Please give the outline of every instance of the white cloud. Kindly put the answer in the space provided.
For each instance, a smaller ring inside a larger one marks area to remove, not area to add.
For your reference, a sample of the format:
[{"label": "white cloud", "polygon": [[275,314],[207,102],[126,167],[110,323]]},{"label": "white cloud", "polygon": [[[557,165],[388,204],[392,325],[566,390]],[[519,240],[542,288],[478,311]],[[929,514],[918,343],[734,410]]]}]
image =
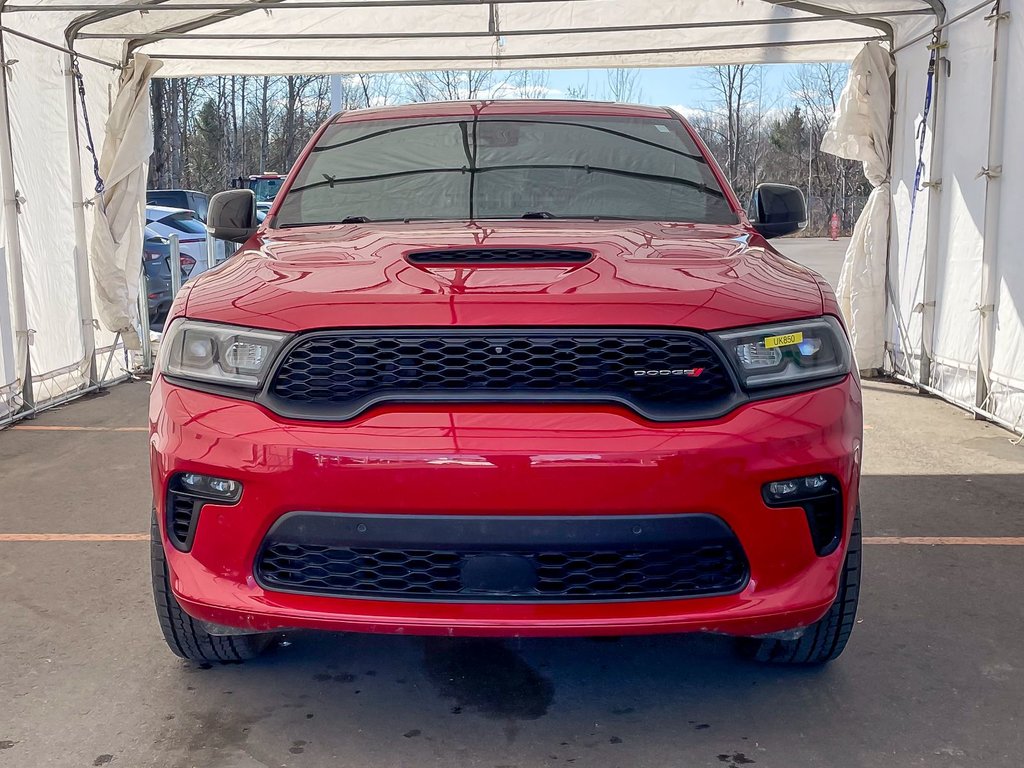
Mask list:
[{"label": "white cloud", "polygon": [[677,112],[689,121],[705,113],[707,111],[705,110],[687,105],[676,104],[672,105],[667,105],[669,109],[671,109]]},{"label": "white cloud", "polygon": [[527,85],[523,87],[508,83],[481,90],[478,98],[483,99],[551,99],[564,98],[565,94],[563,90],[541,85]]}]

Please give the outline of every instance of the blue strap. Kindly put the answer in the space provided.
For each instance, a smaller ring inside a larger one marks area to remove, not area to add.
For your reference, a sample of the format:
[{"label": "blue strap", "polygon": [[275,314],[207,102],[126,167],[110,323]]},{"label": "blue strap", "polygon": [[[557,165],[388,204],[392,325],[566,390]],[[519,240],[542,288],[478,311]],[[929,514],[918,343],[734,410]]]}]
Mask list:
[{"label": "blue strap", "polygon": [[914,182],[911,197],[911,206],[908,226],[907,245],[908,251],[913,225],[917,196],[921,186],[922,178],[925,166],[924,156],[927,126],[933,98],[933,88],[938,55],[938,48],[933,45],[929,59],[925,97],[922,119],[917,131],[918,145],[918,156]]}]

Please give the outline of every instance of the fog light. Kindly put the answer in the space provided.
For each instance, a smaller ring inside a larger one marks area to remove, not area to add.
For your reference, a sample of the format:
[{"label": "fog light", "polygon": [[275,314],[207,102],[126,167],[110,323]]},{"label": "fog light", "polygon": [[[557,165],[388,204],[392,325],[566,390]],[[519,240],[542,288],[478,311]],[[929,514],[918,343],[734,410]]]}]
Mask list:
[{"label": "fog light", "polygon": [[833,480],[828,476],[819,474],[805,477],[768,483],[763,489],[763,494],[767,503],[774,505],[793,503],[818,496],[833,489]]},{"label": "fog light", "polygon": [[768,483],[761,488],[765,504],[770,508],[791,507],[800,507],[804,510],[815,552],[821,557],[835,551],[841,541],[843,517],[842,489],[838,479],[830,475],[819,474]]},{"label": "fog light", "polygon": [[180,551],[189,551],[192,547],[197,530],[199,518],[205,505],[210,504],[234,505],[239,502],[242,491],[242,484],[238,481],[190,472],[174,474],[168,485],[166,500],[166,533],[171,544]]},{"label": "fog light", "polygon": [[201,496],[232,501],[237,499],[241,491],[241,484],[237,481],[203,475],[195,473],[184,473],[179,476],[181,486],[181,490]]},{"label": "fog light", "polygon": [[791,497],[795,497],[800,488],[799,482],[794,480],[786,481],[773,482],[769,484],[767,492],[769,497],[775,500],[781,501]]}]

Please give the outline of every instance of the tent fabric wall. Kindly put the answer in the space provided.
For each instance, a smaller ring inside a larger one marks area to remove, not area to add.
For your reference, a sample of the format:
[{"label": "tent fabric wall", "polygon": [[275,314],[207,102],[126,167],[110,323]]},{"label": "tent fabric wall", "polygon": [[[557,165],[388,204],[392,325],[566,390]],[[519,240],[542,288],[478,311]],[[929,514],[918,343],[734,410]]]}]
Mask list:
[{"label": "tent fabric wall", "polygon": [[[4,424],[12,418],[17,406],[20,384],[15,368],[14,347],[13,318],[11,311],[5,249],[0,245],[0,424]],[[0,236],[2,236],[2,226],[0,226]]]},{"label": "tent fabric wall", "polygon": [[[13,32],[28,33],[61,47],[70,41],[79,53],[118,63],[137,51],[165,61],[161,76],[392,71],[443,68],[551,68],[575,66],[646,66],[852,59],[867,38],[895,47],[888,262],[881,286],[886,319],[885,368],[967,407],[979,407],[1011,425],[1020,421],[1024,400],[1024,265],[1014,246],[1014,204],[1024,192],[1019,146],[1005,146],[1002,177],[978,177],[991,149],[985,140],[993,104],[990,88],[995,31],[975,0],[835,0],[812,5],[771,1],[707,3],[650,0],[642,5],[591,0],[439,4],[363,2],[309,9],[310,0],[241,3],[225,9],[225,0],[181,0],[162,10],[159,2],[139,14],[140,0],[61,0],[61,10],[46,10],[50,0],[0,1],[0,23],[12,31],[3,37],[18,59],[10,86],[17,189],[31,193],[15,224],[21,233],[35,342],[32,349],[33,375],[55,382],[53,389],[76,391],[100,375],[87,367],[91,343],[101,350],[115,341],[110,329],[92,327],[94,292],[81,282],[81,250],[92,234],[92,215],[83,217],[81,205],[92,200],[91,162],[82,140],[70,140],[67,121],[81,133],[83,116],[69,96],[65,55],[14,37]],[[936,79],[937,99],[925,135],[925,181],[942,184],[917,190],[911,230],[910,214],[932,26],[955,19],[942,33],[948,44]],[[117,95],[118,71],[82,60],[94,139],[101,146],[104,123]],[[1020,23],[1010,27],[1005,58],[1010,69],[1005,126],[1020,124],[1024,49]],[[980,407],[978,357],[986,316],[991,320],[991,371]],[[985,285],[992,285],[992,315],[980,311]],[[1000,0],[1002,10],[1016,13],[1024,0]],[[880,20],[837,18],[836,13],[874,14]],[[0,388],[10,376],[10,364],[0,357]],[[998,214],[996,235],[985,233]]]},{"label": "tent fabric wall", "polygon": [[[985,180],[976,177],[985,164],[989,109],[992,34],[981,13],[950,27],[947,32],[951,76],[946,79],[947,108],[944,113],[943,176],[937,213],[940,219],[937,247],[938,255],[930,381],[933,385],[959,402],[973,404],[977,385],[977,357],[980,329],[977,307],[981,294],[982,233],[985,202]],[[974,140],[950,140],[963,133],[962,122],[965,115],[972,115],[971,134]]]},{"label": "tent fabric wall", "polygon": [[[1001,176],[998,181],[1003,187],[1000,205],[996,271],[999,279],[995,321],[996,332],[991,375],[993,385],[989,395],[988,410],[1007,423],[1019,429],[1024,423],[1024,304],[1024,260],[1021,253],[1021,234],[1016,228],[1020,224],[1021,202],[1024,198],[1024,144],[1016,140],[1004,141]],[[1018,17],[1017,22],[1008,24],[1004,66],[1011,77],[1024,71],[1024,29]],[[1021,88],[1011,80],[1007,90],[1004,136],[1011,137],[1019,136],[1019,128],[1024,122],[1024,100],[1021,96]]]},{"label": "tent fabric wall", "polygon": [[[892,167],[893,204],[888,273],[893,298],[889,305],[886,370],[919,384],[955,403],[993,417],[1014,430],[1024,428],[1024,260],[1020,259],[1015,228],[1024,191],[1024,158],[1018,142],[1000,140],[1001,172],[991,179],[982,174],[989,162],[991,120],[1002,121],[1002,136],[1012,136],[1024,117],[1024,68],[1024,36],[1019,24],[1000,23],[1006,31],[1005,49],[994,55],[998,31],[988,7],[972,11],[977,5],[966,0],[946,3],[949,16],[968,14],[944,30],[936,79],[938,101],[926,132],[924,188],[918,191],[910,232],[910,206],[916,167],[930,37],[896,53],[897,73],[896,129]],[[998,113],[991,88],[998,64],[1008,72],[1003,114]],[[986,216],[999,216],[995,236],[985,234]],[[987,211],[996,185],[1001,185],[998,212]],[[988,312],[994,313],[992,338],[987,341],[983,326]],[[1013,15],[1021,0],[1002,1],[997,8]],[[989,296],[983,279],[990,273],[994,296]],[[982,354],[986,343],[991,344],[990,367]],[[986,264],[986,244],[995,256]]]},{"label": "tent fabric wall", "polygon": [[[75,182],[84,172],[91,176],[91,162],[81,156],[84,151],[72,137],[80,119],[67,54],[12,34],[5,34],[6,75],[15,190],[20,210],[14,222],[4,221],[4,245],[12,225],[18,227],[23,275],[21,284],[28,316],[28,352],[31,362],[31,388],[23,399],[24,358],[19,354],[12,312],[0,302],[0,372],[0,423],[76,396],[98,384],[122,379],[127,371],[120,341],[111,333],[96,326],[85,238],[76,231],[76,218],[85,221],[85,208],[92,204],[91,194],[82,194]],[[117,83],[115,70],[83,60],[79,62],[88,87],[91,116],[99,115],[101,140],[102,122],[110,108],[111,82]],[[32,35],[61,46],[67,21],[56,14],[23,14],[22,22]],[[11,269],[6,269],[6,295],[0,294],[9,304],[17,286]],[[106,46],[104,53],[115,58],[121,46]],[[94,358],[95,343],[106,357]],[[10,338],[11,360],[4,352]],[[0,15],[5,25],[10,18]]]},{"label": "tent fabric wall", "polygon": [[[362,7],[289,9],[286,1],[244,16],[245,35],[238,36],[240,17],[230,17],[191,31],[189,26],[216,18],[204,11],[179,11],[149,14],[149,20],[125,15],[92,24],[83,33],[93,35],[113,34],[183,30],[186,36],[151,41],[141,38],[139,50],[165,62],[164,76],[247,73],[255,70],[285,73],[323,72],[326,66],[346,72],[466,67],[466,62],[484,67],[498,66],[498,59],[507,67],[607,67],[785,61],[850,60],[864,37],[882,37],[880,30],[768,2],[698,4],[673,0],[647,0],[640,11],[634,2],[514,2],[390,8],[368,2]],[[919,0],[889,0],[885,8],[916,11],[929,8]],[[349,33],[335,45],[300,36],[313,33]],[[723,29],[708,23],[716,21],[738,22],[723,39]],[[549,30],[591,30],[554,34]],[[360,37],[367,32],[381,33],[375,37]],[[232,37],[229,47],[219,35]],[[780,23],[810,19],[812,23]]]},{"label": "tent fabric wall", "polygon": [[99,159],[98,172],[105,186],[103,192],[97,195],[92,233],[91,264],[96,283],[96,305],[105,326],[121,335],[130,350],[142,348],[138,329],[139,261],[143,240],[142,233],[149,158],[153,151],[153,134],[149,101],[149,82],[161,63],[138,53],[122,73],[118,93],[107,119],[106,133]]},{"label": "tent fabric wall", "polygon": [[74,231],[72,223],[73,202],[68,183],[70,170],[63,54],[14,37],[6,43],[7,57],[17,60],[7,84],[10,103],[22,107],[10,110],[11,138],[13,146],[30,150],[15,152],[14,165],[22,211],[19,222],[29,327],[32,331],[31,353],[35,402],[43,402],[80,387],[88,374],[82,339],[82,320],[78,305]]},{"label": "tent fabric wall", "polygon": [[[895,112],[901,119],[894,121],[893,149],[890,165],[891,213],[886,297],[887,319],[884,367],[890,371],[899,371],[909,378],[919,377],[920,351],[930,349],[930,333],[925,332],[923,306],[928,288],[935,280],[926,274],[925,256],[928,230],[940,220],[938,216],[930,218],[929,213],[934,203],[931,186],[919,189],[914,200],[913,219],[911,223],[911,204],[919,153],[919,132],[925,130],[922,126],[928,63],[927,39],[917,46],[895,53]],[[926,129],[922,157],[927,161],[921,183],[926,184],[937,178],[932,171],[933,131]],[[943,102],[938,99],[933,108],[933,117],[939,116]],[[944,80],[937,83],[944,88]]]},{"label": "tent fabric wall", "polygon": [[822,150],[833,155],[862,162],[865,175],[873,189],[855,227],[846,255],[837,291],[840,306],[849,323],[855,357],[861,370],[882,368],[885,328],[885,281],[890,203],[889,181],[891,76],[893,69],[891,54],[876,43],[867,43],[852,63],[847,84],[842,94],[831,124],[821,143]]}]

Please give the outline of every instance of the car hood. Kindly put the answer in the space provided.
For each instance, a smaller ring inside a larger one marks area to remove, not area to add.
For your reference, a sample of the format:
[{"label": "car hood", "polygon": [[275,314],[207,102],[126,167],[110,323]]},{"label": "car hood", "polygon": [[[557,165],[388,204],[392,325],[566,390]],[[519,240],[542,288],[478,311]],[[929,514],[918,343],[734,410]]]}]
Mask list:
[{"label": "car hood", "polygon": [[[193,318],[288,331],[330,327],[405,326],[599,325],[606,326],[650,325],[710,330],[821,315],[824,306],[820,280],[815,273],[779,255],[757,235],[740,226],[623,222],[521,221],[494,223],[407,223],[343,225],[262,231],[223,265],[196,280],[188,296],[186,314]],[[472,248],[567,248],[591,251],[595,257],[583,264],[422,265],[409,263],[407,254],[421,249]]]}]

